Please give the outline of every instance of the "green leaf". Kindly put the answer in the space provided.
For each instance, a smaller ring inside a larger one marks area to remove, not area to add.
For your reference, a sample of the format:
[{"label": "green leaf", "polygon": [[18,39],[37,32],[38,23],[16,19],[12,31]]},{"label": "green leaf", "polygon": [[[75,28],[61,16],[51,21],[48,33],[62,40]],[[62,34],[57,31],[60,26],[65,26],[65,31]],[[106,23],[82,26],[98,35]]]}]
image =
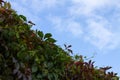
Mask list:
[{"label": "green leaf", "polygon": [[47,38],[49,39],[44,40],[48,42],[55,43],[56,41],[56,40],[52,38]]},{"label": "green leaf", "polygon": [[7,5],[9,4],[5,3],[4,4],[4,8],[7,8]]},{"label": "green leaf", "polygon": [[53,74],[53,75],[55,79],[56,80],[58,80],[58,75],[54,73]]},{"label": "green leaf", "polygon": [[41,79],[43,77],[41,76],[43,75],[39,74],[38,73],[37,78]]},{"label": "green leaf", "polygon": [[40,63],[40,60],[38,56],[35,57],[35,62],[38,63]]},{"label": "green leaf", "polygon": [[[21,53],[23,52],[18,52],[17,55],[18,58],[21,59],[25,56]],[[24,60],[24,59],[23,58],[23,60]]]},{"label": "green leaf", "polygon": [[116,76],[111,79],[113,80],[118,80],[120,79]]},{"label": "green leaf", "polygon": [[52,37],[51,33],[47,33],[46,35],[45,33],[44,39]]},{"label": "green leaf", "polygon": [[20,38],[19,34],[20,33],[16,32],[16,37],[19,38]]},{"label": "green leaf", "polygon": [[8,1],[7,6],[8,4],[8,9],[12,8],[11,7],[11,5]]},{"label": "green leaf", "polygon": [[38,68],[37,66],[33,65],[32,68],[32,72],[34,72],[32,73],[37,72]]},{"label": "green leaf", "polygon": [[40,38],[43,38],[44,35],[42,31],[38,31],[38,34]]},{"label": "green leaf", "polygon": [[48,79],[51,80],[52,80],[53,75],[52,74],[48,74]]},{"label": "green leaf", "polygon": [[30,56],[34,56],[36,52],[37,51],[28,51],[30,55]]},{"label": "green leaf", "polygon": [[27,21],[26,17],[22,15],[19,15],[19,17],[25,21]]},{"label": "green leaf", "polygon": [[51,62],[50,62],[46,65],[50,67],[48,68],[52,68],[53,67],[53,63]]}]

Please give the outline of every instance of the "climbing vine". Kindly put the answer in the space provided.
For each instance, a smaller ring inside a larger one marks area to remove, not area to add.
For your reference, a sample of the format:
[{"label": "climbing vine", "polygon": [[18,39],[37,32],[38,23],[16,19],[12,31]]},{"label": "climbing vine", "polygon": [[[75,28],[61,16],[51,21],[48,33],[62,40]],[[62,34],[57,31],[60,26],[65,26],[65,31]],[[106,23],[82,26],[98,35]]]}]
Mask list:
[{"label": "climbing vine", "polygon": [[45,34],[41,31],[37,30],[35,31],[30,28],[34,25],[36,24],[32,23],[30,22],[32,21],[28,21],[26,17],[23,15],[18,15],[17,12],[12,9],[10,3],[2,0],[0,0],[0,80],[119,80],[116,73],[112,72],[106,72],[112,67],[97,68],[94,66],[94,62],[93,62],[90,60],[87,62],[86,63],[82,57],[82,56],[75,55],[77,56],[69,56],[71,55],[69,54],[74,52],[70,49],[71,45],[65,45],[65,50],[63,49],[59,46],[55,44],[56,40],[53,38],[51,33],[47,33]]}]

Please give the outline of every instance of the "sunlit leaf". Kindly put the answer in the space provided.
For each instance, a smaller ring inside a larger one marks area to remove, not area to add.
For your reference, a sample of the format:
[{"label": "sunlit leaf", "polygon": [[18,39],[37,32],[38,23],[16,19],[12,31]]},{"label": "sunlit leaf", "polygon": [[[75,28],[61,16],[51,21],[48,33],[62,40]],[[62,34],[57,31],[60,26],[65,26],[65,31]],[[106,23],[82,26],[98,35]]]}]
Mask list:
[{"label": "sunlit leaf", "polygon": [[20,18],[24,20],[22,21],[27,21],[26,17],[22,15],[19,15]]}]

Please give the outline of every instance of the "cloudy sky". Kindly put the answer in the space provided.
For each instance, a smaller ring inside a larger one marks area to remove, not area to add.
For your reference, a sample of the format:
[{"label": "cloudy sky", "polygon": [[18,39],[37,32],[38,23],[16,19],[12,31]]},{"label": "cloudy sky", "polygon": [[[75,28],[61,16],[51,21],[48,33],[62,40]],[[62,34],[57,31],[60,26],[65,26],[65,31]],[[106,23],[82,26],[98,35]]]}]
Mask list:
[{"label": "cloudy sky", "polygon": [[12,6],[18,13],[18,14],[22,14],[26,16],[28,20],[30,20],[36,24],[36,26],[33,26],[32,29],[36,29],[41,30],[45,33],[52,33],[53,37],[57,40],[57,44],[63,47],[63,44],[70,44],[72,45],[72,49],[74,52],[74,54],[80,54],[89,57],[94,56],[93,61],[95,61],[95,65],[104,67],[105,66],[110,66],[114,67],[110,70],[120,74],[120,63],[119,65],[120,57],[120,9],[120,0],[6,0],[10,2],[11,2]]}]

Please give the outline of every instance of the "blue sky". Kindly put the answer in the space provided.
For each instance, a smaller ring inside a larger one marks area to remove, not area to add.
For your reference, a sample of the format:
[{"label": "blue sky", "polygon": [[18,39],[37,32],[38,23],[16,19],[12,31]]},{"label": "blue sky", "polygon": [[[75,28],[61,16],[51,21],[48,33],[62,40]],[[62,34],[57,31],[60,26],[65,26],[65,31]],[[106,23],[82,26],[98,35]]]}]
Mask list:
[{"label": "blue sky", "polygon": [[110,66],[114,67],[110,70],[120,74],[120,66],[119,62],[120,58],[120,36],[119,38],[120,32],[120,0],[6,0],[10,2],[11,2],[13,8],[20,14],[22,14],[26,16],[28,20],[30,20],[36,24],[36,26],[33,26],[32,29],[36,29],[41,30],[45,33],[52,33],[53,37],[57,40],[57,44],[63,47],[63,44],[70,44],[72,45],[72,49],[74,52],[74,54],[80,54],[85,56],[90,57],[94,55],[93,61],[95,61],[95,65],[104,67],[105,66]]}]

